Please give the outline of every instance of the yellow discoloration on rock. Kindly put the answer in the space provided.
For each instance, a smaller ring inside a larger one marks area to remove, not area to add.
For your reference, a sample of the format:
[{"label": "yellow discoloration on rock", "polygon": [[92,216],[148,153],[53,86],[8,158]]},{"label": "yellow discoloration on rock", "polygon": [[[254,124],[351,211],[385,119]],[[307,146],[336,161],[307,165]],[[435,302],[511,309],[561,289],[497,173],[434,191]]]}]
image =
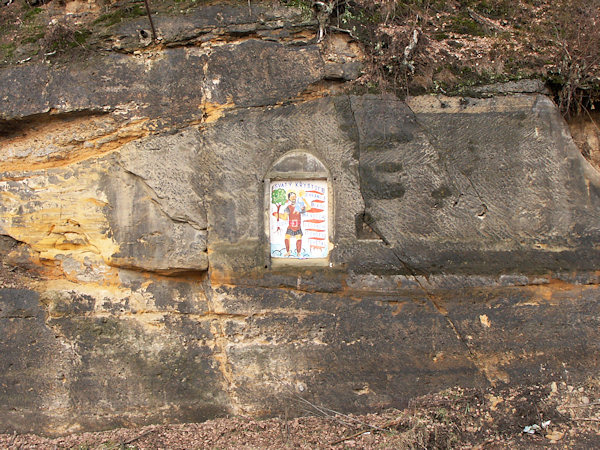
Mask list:
[{"label": "yellow discoloration on rock", "polygon": [[[236,387],[235,382],[230,363],[229,363],[227,351],[230,344],[228,339],[224,330],[224,322],[220,319],[211,320],[210,330],[215,338],[212,357],[216,361],[219,371],[223,377],[223,386],[224,390],[229,392],[233,397]],[[237,413],[237,411],[234,403],[233,408]]]},{"label": "yellow discoloration on rock", "polygon": [[553,294],[553,290],[551,287],[543,286],[539,286],[537,290],[538,295],[544,300],[549,301],[552,299]]},{"label": "yellow discoloration on rock", "polygon": [[81,201],[84,202],[89,202],[93,204],[94,206],[99,207],[104,207],[108,205],[108,202],[104,200],[100,200],[97,198],[82,198]]},{"label": "yellow discoloration on rock", "polygon": [[148,295],[145,290],[141,290],[130,293],[132,294],[129,297],[129,309],[133,312],[141,313],[151,311],[155,306],[152,296]]},{"label": "yellow discoloration on rock", "polygon": [[212,356],[222,376],[222,386],[224,391],[229,393],[231,400],[231,407],[233,412],[237,414],[243,411],[239,397],[236,390],[237,388],[232,368],[228,356],[228,350],[232,344],[226,332],[226,324],[227,318],[218,314],[224,311],[222,295],[215,292],[213,296],[208,299],[209,311],[207,315],[217,314],[210,323],[210,330],[214,338],[213,342],[209,344],[213,352]]},{"label": "yellow discoloration on rock", "polygon": [[600,170],[600,129],[598,125],[600,122],[600,113],[596,110],[591,111],[587,111],[587,114],[577,115],[568,119],[568,124],[572,135],[575,142],[583,154],[585,154],[590,163],[598,170]]},{"label": "yellow discoloration on rock", "polygon": [[[307,102],[323,98],[334,94],[343,89],[339,82],[325,81],[320,81],[309,86],[295,97],[291,100],[294,102]],[[290,102],[286,100],[278,103],[277,106],[285,105]]]},{"label": "yellow discoloration on rock", "polygon": [[432,359],[434,363],[443,361],[445,357],[445,353],[442,351],[440,351],[435,354]]},{"label": "yellow discoloration on rock", "polygon": [[203,112],[203,116],[200,123],[211,123],[215,122],[219,119],[224,115],[226,110],[233,108],[235,105],[232,99],[228,97],[228,101],[224,104],[214,103],[216,102],[204,101],[200,106],[200,108]]},{"label": "yellow discoloration on rock", "polygon": [[109,234],[110,227],[104,210],[107,200],[98,187],[100,178],[109,168],[98,165],[94,170],[78,168],[35,173],[24,179],[8,186],[6,182],[0,182],[0,192],[3,202],[0,212],[0,228],[2,232],[30,246],[31,250],[36,253],[40,261],[48,265],[63,268],[64,277],[83,282],[104,278],[114,280],[114,275],[106,263],[119,247]]},{"label": "yellow discoloration on rock", "polygon": [[387,303],[394,308],[391,315],[395,316],[399,315],[407,303],[403,301],[388,301]]},{"label": "yellow discoloration on rock", "polygon": [[543,304],[557,305],[563,301],[572,301],[580,297],[584,291],[593,290],[597,290],[600,285],[582,285],[569,283],[561,280],[551,279],[548,284],[540,285],[532,285],[523,287],[531,293],[531,297],[529,300],[519,303],[518,306],[539,306]]},{"label": "yellow discoloration on rock", "polygon": [[500,368],[509,364],[516,357],[510,352],[502,354],[493,354],[477,352],[473,352],[476,359],[476,364],[485,376],[492,386],[496,386],[497,382],[500,381],[504,383],[510,383],[510,378],[507,372]]},{"label": "yellow discoloration on rock", "polygon": [[489,328],[491,325],[488,316],[484,314],[485,315],[480,315],[479,318],[481,323],[485,328]]},{"label": "yellow discoloration on rock", "polygon": [[[99,261],[107,260],[111,254],[118,250],[118,246],[99,228],[106,223],[104,216],[96,215],[82,222],[83,231],[70,230],[65,226],[60,226],[63,222],[62,215],[71,213],[78,214],[76,210],[49,208],[20,216],[23,225],[14,223],[5,228],[5,233],[14,238],[30,245],[33,250],[39,253],[41,259],[56,260],[58,255],[79,254],[86,256],[93,254],[97,255]],[[58,232],[54,227],[58,224]]]},{"label": "yellow discoloration on rock", "polygon": [[357,395],[363,395],[372,394],[373,392],[370,388],[368,384],[365,384],[362,388],[356,389],[354,389],[354,393]]},{"label": "yellow discoloration on rock", "polygon": [[152,312],[150,313],[145,313],[132,315],[131,317],[135,319],[144,329],[155,330],[162,330],[166,327],[164,319],[165,317],[165,313],[158,313]]},{"label": "yellow discoloration on rock", "polygon": [[[18,203],[20,199],[17,195],[11,192],[7,191],[1,191],[0,194],[0,198],[2,198],[2,203],[4,204],[8,204],[12,202]],[[17,181],[15,180],[10,180],[13,181]]]},{"label": "yellow discoloration on rock", "polygon": [[125,317],[136,320],[140,327],[153,331],[164,328],[164,316],[172,312],[164,311],[157,311],[153,295],[143,289],[135,291],[116,285],[109,285],[98,283],[88,283],[84,284],[61,279],[35,283],[35,287],[40,293],[40,300],[46,307],[50,317],[62,317],[70,304],[74,301],[72,294],[74,292],[93,299],[94,303],[91,310],[83,314],[92,317],[109,317],[118,312],[119,317]]},{"label": "yellow discoloration on rock", "polygon": [[110,116],[103,115],[72,118],[55,118],[51,120],[51,116],[29,125],[23,125],[2,142],[3,151],[0,155],[0,171],[28,171],[60,167],[109,153],[132,141],[146,136],[149,132],[144,126],[148,119],[140,119],[124,123],[120,123]]},{"label": "yellow discoloration on rock", "polygon": [[[64,279],[49,279],[49,280],[34,282],[31,287],[40,292],[45,294],[41,297],[51,299],[62,292],[77,292],[83,295],[87,295],[97,299],[110,299],[114,302],[122,301],[130,295],[132,291],[119,285],[92,282],[88,283],[80,283],[74,282]],[[99,310],[103,310],[101,307]]]},{"label": "yellow discoloration on rock", "polygon": [[[227,273],[213,268],[210,272],[210,277],[211,285],[216,288],[222,285],[232,285],[234,284],[231,273]],[[212,249],[209,246],[208,250],[208,254],[211,254]]]}]

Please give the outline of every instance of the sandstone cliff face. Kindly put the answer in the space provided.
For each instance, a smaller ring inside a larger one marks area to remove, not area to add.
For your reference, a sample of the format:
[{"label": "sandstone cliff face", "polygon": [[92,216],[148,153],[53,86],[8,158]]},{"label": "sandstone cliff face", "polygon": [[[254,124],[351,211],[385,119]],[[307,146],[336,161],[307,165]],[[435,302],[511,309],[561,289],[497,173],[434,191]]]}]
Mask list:
[{"label": "sandstone cliff face", "polygon": [[[55,433],[166,421],[195,421],[226,414],[267,415],[302,412],[300,397],[338,410],[355,411],[402,405],[413,395],[458,384],[468,386],[584,376],[598,366],[598,292],[600,253],[600,175],[582,158],[554,104],[540,92],[511,93],[483,99],[424,96],[403,100],[385,95],[352,95],[342,85],[360,74],[361,50],[347,35],[330,35],[323,44],[314,44],[314,29],[303,27],[300,12],[292,8],[221,6],[203,8],[184,20],[163,21],[164,45],[144,47],[136,21],[119,25],[112,51],[65,66],[33,64],[2,69],[0,179],[0,243],[5,267],[25,272],[18,287],[0,289],[0,348],[5,369],[0,376],[1,429]],[[326,167],[331,188],[330,251],[327,262],[280,265],[269,258],[265,186],[274,163],[292,152],[307,152]]]}]

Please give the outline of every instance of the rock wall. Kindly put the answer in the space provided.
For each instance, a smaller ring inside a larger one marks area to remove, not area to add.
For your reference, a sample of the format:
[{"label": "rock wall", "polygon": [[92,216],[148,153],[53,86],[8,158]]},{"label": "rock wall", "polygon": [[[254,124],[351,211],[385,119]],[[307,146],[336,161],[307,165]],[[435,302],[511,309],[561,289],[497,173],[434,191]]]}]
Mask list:
[{"label": "rock wall", "polygon": [[[4,370],[0,375],[1,431],[32,431],[50,434],[170,421],[196,421],[227,414],[271,415],[303,413],[303,399],[344,412],[403,406],[412,396],[455,385],[476,386],[585,376],[598,370],[600,226],[600,175],[579,153],[555,105],[542,92],[505,92],[486,98],[414,97],[404,101],[392,96],[348,93],[343,84],[361,75],[362,54],[349,35],[330,35],[324,43],[314,44],[314,33],[295,8],[277,7],[215,5],[197,10],[183,20],[162,18],[163,45],[147,47],[138,34],[142,21],[116,24],[111,50],[68,65],[27,64],[2,70],[0,125],[0,242],[4,267],[21,275],[17,284],[0,289],[0,348]],[[306,152],[325,166],[331,188],[330,249],[327,261],[283,263],[270,259],[265,186],[274,163],[291,153]]]},{"label": "rock wall", "polygon": [[597,124],[599,123],[600,115],[597,111],[590,111],[584,116],[573,117],[569,122],[569,127],[574,140],[584,156],[595,168],[600,168],[600,129]]}]

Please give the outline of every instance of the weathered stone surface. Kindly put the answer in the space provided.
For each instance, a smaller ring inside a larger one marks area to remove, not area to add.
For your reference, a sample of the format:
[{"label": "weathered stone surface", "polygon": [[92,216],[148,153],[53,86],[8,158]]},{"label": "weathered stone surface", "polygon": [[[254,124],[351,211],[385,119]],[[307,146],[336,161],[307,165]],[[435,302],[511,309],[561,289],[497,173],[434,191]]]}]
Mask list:
[{"label": "weathered stone surface", "polygon": [[72,367],[69,382],[70,400],[78,412],[70,411],[79,429],[97,428],[98,424],[98,415],[103,416],[103,426],[121,426],[131,423],[150,423],[162,421],[166,417],[180,421],[200,421],[227,413],[227,402],[220,391],[221,378],[216,365],[210,358],[211,352],[209,347],[202,343],[213,339],[210,329],[210,322],[180,317],[142,317],[59,317],[51,319],[48,324],[63,337],[64,343],[75,348],[78,356]]},{"label": "weathered stone surface", "polygon": [[2,76],[5,81],[0,88],[0,99],[2,99],[2,111],[0,114],[0,120],[4,121],[48,112],[51,106],[47,100],[45,93],[45,89],[50,77],[50,73],[47,66],[41,65],[28,65],[11,68],[2,69]]},{"label": "weathered stone surface", "polygon": [[144,120],[121,120],[102,112],[83,112],[81,113],[52,114],[11,123],[10,128],[5,135],[4,143],[6,147],[0,154],[0,171],[5,172],[18,172],[60,167],[109,153],[131,141],[142,138],[148,134],[148,130],[143,128]]},{"label": "weathered stone surface", "polygon": [[[423,392],[458,383],[466,375],[472,385],[482,385],[486,382],[476,369],[443,317],[433,310],[422,293],[409,297],[391,296],[384,294],[353,297],[336,294],[307,293],[273,289],[223,288],[215,290],[216,299],[226,310],[238,313],[254,313],[242,322],[226,322],[226,337],[230,343],[227,352],[242,411],[260,415],[280,414],[285,409],[296,415],[306,408],[295,396],[301,396],[314,403],[336,409],[368,410],[404,404],[416,392]],[[446,355],[443,361],[436,361],[440,351]]]},{"label": "weathered stone surface", "polygon": [[556,280],[546,285],[507,288],[503,289],[463,291],[460,296],[452,295],[444,303],[453,322],[467,341],[476,363],[492,383],[510,383],[516,381],[530,383],[548,382],[563,377],[584,378],[590,373],[595,373],[599,370],[598,344],[595,338],[598,322],[599,300],[598,285],[571,285]]},{"label": "weathered stone surface", "polygon": [[[506,96],[486,98],[416,97],[405,102],[390,96],[329,95],[345,81],[361,74],[360,51],[348,36],[332,35],[319,45],[297,9],[251,4],[252,15],[245,4],[205,6],[179,19],[160,18],[163,46],[149,46],[139,39],[146,18],[117,25],[109,46],[117,50],[65,66],[29,65],[2,69],[0,120],[0,247],[3,265],[18,266],[36,277],[22,280],[28,290],[0,289],[0,348],[5,371],[0,376],[1,429],[54,433],[165,421],[200,420],[226,414],[272,415],[302,413],[299,397],[342,411],[365,411],[404,405],[412,396],[455,385],[472,386],[577,377],[598,369],[598,294],[600,254],[600,174],[581,157],[553,103],[533,83],[487,89]],[[317,267],[304,260],[291,267],[271,264],[268,245],[265,181],[305,172],[328,180],[331,207],[329,259]]]},{"label": "weathered stone surface", "polygon": [[106,166],[99,165],[91,169],[89,164],[83,163],[64,168],[42,171],[31,171],[25,176],[13,180],[9,176],[0,181],[0,232],[28,245],[32,253],[31,257],[46,270],[51,272],[55,270],[72,279],[81,279],[81,281],[99,281],[108,274],[109,269],[105,263],[118,248],[118,244],[108,235],[108,222],[103,212],[107,199],[98,189],[98,182]]},{"label": "weathered stone surface", "polygon": [[188,130],[175,134],[159,136],[132,143],[121,150],[119,164],[126,171],[140,178],[154,193],[162,211],[172,220],[178,222],[185,222],[200,230],[205,230],[208,226],[204,204],[203,189],[199,175],[204,169],[195,165],[195,158],[198,151],[199,133],[193,130]]},{"label": "weathered stone surface", "polygon": [[[586,180],[587,166],[570,141],[560,140],[560,133],[546,138],[555,129],[565,129],[564,123],[544,97],[526,96],[486,100],[472,99],[461,105],[441,107],[438,100],[414,99],[417,114],[397,99],[367,96],[348,99],[341,97],[334,100],[337,119],[333,122],[320,111],[309,111],[305,105],[283,107],[260,116],[265,122],[258,123],[258,113],[237,113],[218,122],[203,135],[203,146],[214,161],[202,160],[202,165],[223,167],[225,172],[214,172],[218,188],[207,192],[209,213],[219,222],[212,237],[214,246],[225,240],[239,244],[248,238],[248,246],[238,247],[236,253],[252,252],[244,264],[260,268],[262,233],[262,188],[258,183],[264,176],[264,160],[276,161],[280,154],[272,150],[311,149],[331,171],[335,200],[335,246],[330,259],[341,262],[357,261],[356,271],[389,270],[434,272],[449,271],[496,273],[503,270],[532,272],[574,267],[590,270],[597,265],[599,256],[589,243],[598,241],[599,228],[593,205],[598,202],[593,175]],[[381,238],[381,242],[364,242],[357,238],[355,225],[358,214],[364,214],[369,225]],[[310,130],[310,142],[303,141],[290,130]],[[232,188],[241,195],[226,202],[214,198],[229,195]],[[249,146],[266,150],[260,154],[242,149]],[[494,121],[498,135],[489,131],[489,121]],[[247,173],[239,174],[240,167],[248,167]],[[540,124],[531,114],[543,117]],[[215,268],[219,268],[218,257],[214,256]],[[579,179],[571,174],[579,169]],[[587,257],[578,261],[579,252]],[[240,149],[232,155],[230,148]]]},{"label": "weathered stone surface", "polygon": [[584,156],[597,170],[600,170],[600,130],[597,125],[600,115],[597,111],[591,111],[587,117],[578,117],[572,118],[569,122],[569,128],[574,140]]},{"label": "weathered stone surface", "polygon": [[[361,180],[367,208],[373,227],[397,248],[398,257],[414,268],[426,271],[453,270],[477,271],[482,261],[490,260],[496,272],[503,263],[514,270],[554,269],[574,264],[569,250],[586,251],[598,238],[598,223],[595,208],[599,197],[586,186],[596,184],[595,177],[585,178],[586,163],[566,136],[565,124],[549,100],[540,96],[517,96],[490,100],[417,98],[410,103],[411,112],[401,103],[395,108],[400,114],[392,114],[386,106],[396,101],[381,102],[376,98],[365,97],[355,100],[355,116],[361,132]],[[597,263],[598,255],[592,255],[584,267],[589,270]],[[381,126],[373,128],[368,121],[375,117]]]},{"label": "weathered stone surface", "polygon": [[[358,279],[360,289],[370,285],[371,292],[337,293],[311,293],[286,289],[215,286],[208,303],[190,281],[154,282],[145,288],[149,302],[140,303],[139,294],[126,294],[115,304],[114,294],[107,290],[105,299],[95,294],[79,296],[64,289],[45,294],[41,301],[50,314],[46,322],[37,296],[29,291],[2,290],[4,327],[27,326],[28,333],[19,332],[20,340],[5,338],[8,354],[18,353],[28,361],[41,348],[60,372],[35,372],[37,390],[26,394],[31,404],[28,415],[20,405],[18,417],[4,421],[6,429],[26,429],[34,418],[38,423],[31,429],[48,433],[167,420],[196,420],[232,412],[261,415],[302,413],[303,407],[298,397],[336,409],[360,411],[403,405],[414,395],[458,384],[465,386],[554,380],[563,376],[566,367],[572,380],[584,376],[597,365],[597,349],[593,344],[597,331],[598,287],[563,283],[499,288],[495,281],[482,277],[458,282],[482,287],[425,291],[413,280],[379,278],[370,282]],[[173,297],[188,300],[198,298],[194,309],[173,308]],[[54,407],[40,417],[40,396],[53,402]],[[132,273],[123,282],[140,291],[139,277]],[[32,331],[50,344],[27,341]],[[3,399],[5,405],[12,405],[10,393],[19,392],[11,388]],[[202,303],[219,312],[198,308]],[[8,372],[2,381],[11,386]],[[157,298],[166,299],[160,307]],[[20,380],[28,386],[34,381]]]},{"label": "weathered stone surface", "polygon": [[20,86],[16,80],[40,77],[39,70],[49,70],[34,65],[1,70],[2,76],[7,82],[0,87],[0,96],[8,101],[11,107],[3,113],[3,120],[15,120],[52,111],[63,113],[82,111],[101,112],[114,111],[119,118],[152,118],[146,126],[149,130],[179,123],[201,120],[213,111],[207,105],[236,106],[240,107],[266,105],[294,98],[310,85],[323,78],[323,62],[316,46],[296,46],[260,40],[249,40],[240,43],[218,46],[209,51],[195,47],[170,48],[153,55],[130,55],[111,53],[104,57],[90,60],[84,65],[59,67],[49,73],[44,89],[33,90],[27,85]]},{"label": "weathered stone surface", "polygon": [[[560,367],[567,365],[570,376],[585,377],[585,367],[594,367],[598,350],[588,344],[598,330],[593,318],[598,298],[594,275],[548,275],[557,268],[588,269],[597,264],[597,233],[595,180],[567,137],[544,138],[563,124],[543,98],[533,96],[471,101],[469,106],[454,100],[416,99],[409,105],[392,98],[339,96],[274,107],[238,109],[213,122],[174,133],[149,134],[82,161],[63,162],[44,171],[6,172],[2,183],[2,232],[32,251],[33,262],[59,280],[36,285],[42,296],[36,311],[38,334],[48,341],[23,353],[34,359],[40,350],[53,357],[66,380],[54,391],[55,375],[44,375],[20,416],[6,415],[7,429],[33,429],[50,433],[170,420],[197,420],[229,413],[269,415],[302,411],[294,396],[349,412],[404,405],[411,396],[458,384],[465,386],[544,380],[561,376]],[[287,174],[317,162],[333,188],[331,268],[270,268],[266,247],[263,180],[271,173]],[[571,354],[562,347],[571,337],[563,317],[579,325],[578,351]],[[36,408],[45,401],[55,402],[60,413],[42,415]],[[360,238],[357,223],[373,229],[369,239]],[[542,316],[548,335],[535,333]],[[487,121],[493,120],[502,130],[489,132]],[[5,403],[9,408],[16,399],[7,391]],[[6,341],[16,349],[25,349],[25,343]],[[561,276],[566,284],[558,286],[551,277]],[[162,280],[156,273],[181,275]],[[302,159],[281,157],[310,153]],[[41,376],[30,371],[28,381]],[[13,326],[30,319],[17,318]]]},{"label": "weathered stone surface", "polygon": [[201,139],[202,152],[199,156],[198,166],[215,168],[205,173],[206,197],[208,220],[211,225],[209,236],[209,248],[215,249],[211,256],[211,266],[218,270],[253,269],[267,264],[264,243],[264,189],[263,182],[272,165],[288,152],[303,150],[310,152],[328,168],[334,185],[335,207],[334,217],[337,242],[354,238],[354,216],[363,209],[362,200],[358,187],[357,156],[352,114],[347,97],[321,99],[317,101],[257,111],[251,110],[232,113],[207,128]]},{"label": "weathered stone surface", "polygon": [[489,85],[480,86],[472,88],[472,91],[481,94],[513,94],[517,93],[538,94],[550,95],[550,90],[545,85],[543,81],[538,79],[524,79],[522,80],[513,81],[502,83],[497,83]]},{"label": "weathered stone surface", "polygon": [[186,280],[159,281],[151,282],[134,274],[124,273],[124,284],[137,285],[136,292],[124,290],[119,294],[109,289],[87,289],[87,293],[79,294],[72,290],[77,285],[56,285],[41,296],[29,290],[0,289],[0,324],[2,331],[3,362],[7,365],[3,374],[0,401],[4,409],[2,431],[17,429],[56,434],[71,431],[158,422],[165,420],[198,421],[225,414],[230,410],[229,400],[220,392],[223,381],[220,364],[214,353],[217,338],[214,334],[213,317],[209,314],[203,288]]},{"label": "weathered stone surface", "polygon": [[68,362],[72,355],[70,349],[63,347],[52,330],[45,325],[45,309],[40,305],[38,293],[23,289],[0,289],[0,349],[2,356],[2,376],[0,384],[0,407],[2,411],[2,430],[42,431],[51,424],[55,425],[57,432],[65,431],[61,423],[65,418],[62,410],[68,396],[63,383],[68,373]]},{"label": "weathered stone surface", "polygon": [[[169,273],[181,271],[206,270],[208,266],[206,220],[201,198],[194,191],[195,177],[189,163],[193,142],[187,147],[183,139],[152,139],[143,149],[135,148],[130,151],[124,151],[124,161],[114,160],[111,170],[99,183],[108,198],[106,215],[111,225],[112,237],[118,243],[119,249],[109,257],[109,264],[121,267],[139,268],[145,270]],[[162,151],[163,146],[172,146],[170,150]]]},{"label": "weathered stone surface", "polygon": [[[0,206],[1,215],[0,226],[2,233],[28,244],[36,254],[36,259],[46,261],[46,266],[53,266],[69,277],[84,282],[99,282],[114,275],[110,266],[127,267],[160,272],[203,270],[207,269],[206,234],[204,214],[200,205],[191,205],[184,213],[179,206],[171,207],[177,194],[182,193],[181,205],[185,206],[184,195],[193,198],[192,185],[182,184],[180,191],[169,189],[166,183],[156,194],[142,178],[124,170],[112,157],[92,167],[86,162],[63,169],[35,173],[21,180],[0,182],[1,195],[7,200]],[[146,174],[151,185],[153,175]],[[184,171],[177,174],[184,178]]]},{"label": "weathered stone surface", "polygon": [[[278,30],[281,34],[278,38],[283,39],[293,33],[295,28],[307,23],[300,9],[274,4],[263,5],[254,2],[249,9],[247,5],[225,4],[204,5],[200,8],[193,9],[186,14],[174,16],[158,16],[155,24],[160,34],[161,40],[169,45],[175,45],[197,40],[204,42],[220,38],[224,35],[234,37],[259,36],[269,31]],[[141,43],[140,30],[145,30],[149,33],[147,18],[143,17],[138,19],[115,25],[112,40],[112,48],[137,50]]]}]

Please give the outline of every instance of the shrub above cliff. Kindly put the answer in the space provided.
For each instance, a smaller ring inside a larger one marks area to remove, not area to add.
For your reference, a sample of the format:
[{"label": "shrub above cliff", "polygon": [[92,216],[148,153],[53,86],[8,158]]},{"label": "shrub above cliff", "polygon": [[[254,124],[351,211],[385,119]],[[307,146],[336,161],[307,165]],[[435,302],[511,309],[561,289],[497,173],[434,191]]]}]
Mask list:
[{"label": "shrub above cliff", "polygon": [[453,94],[468,93],[470,86],[528,78],[539,78],[550,83],[556,92],[558,103],[565,114],[595,108],[600,98],[599,86],[600,78],[600,0],[562,0],[555,2],[543,0],[403,0],[356,0],[343,2],[343,12],[332,19],[335,24],[349,31],[364,43],[370,57],[370,71],[361,79],[365,85],[381,89],[417,93],[435,92]]}]

